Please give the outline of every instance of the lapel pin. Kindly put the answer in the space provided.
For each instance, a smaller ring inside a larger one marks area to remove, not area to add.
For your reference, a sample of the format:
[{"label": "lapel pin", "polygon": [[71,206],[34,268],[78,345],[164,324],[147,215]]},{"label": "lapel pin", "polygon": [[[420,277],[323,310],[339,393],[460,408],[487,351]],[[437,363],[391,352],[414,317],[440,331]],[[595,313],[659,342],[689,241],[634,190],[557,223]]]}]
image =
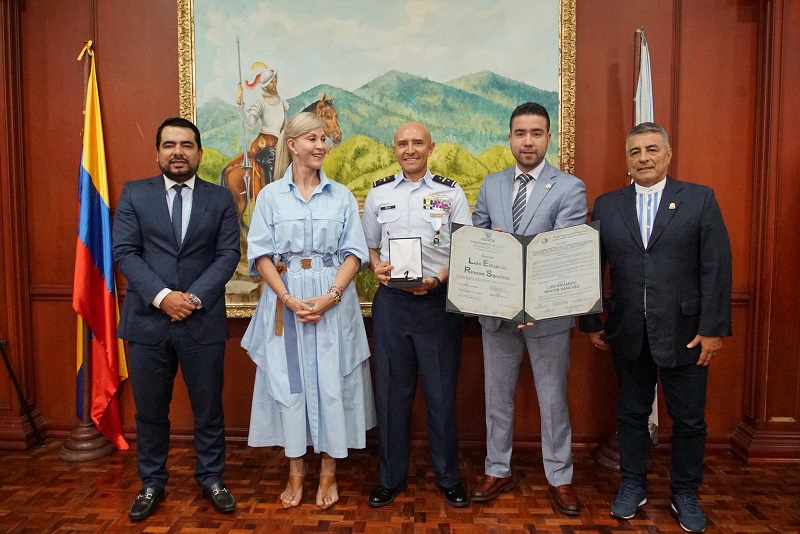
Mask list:
[{"label": "lapel pin", "polygon": [[546,191],[547,190],[551,189],[552,185],[552,183],[547,183],[545,187]]},{"label": "lapel pin", "polygon": [[675,210],[676,208],[676,204],[673,202],[669,204],[669,210]]}]

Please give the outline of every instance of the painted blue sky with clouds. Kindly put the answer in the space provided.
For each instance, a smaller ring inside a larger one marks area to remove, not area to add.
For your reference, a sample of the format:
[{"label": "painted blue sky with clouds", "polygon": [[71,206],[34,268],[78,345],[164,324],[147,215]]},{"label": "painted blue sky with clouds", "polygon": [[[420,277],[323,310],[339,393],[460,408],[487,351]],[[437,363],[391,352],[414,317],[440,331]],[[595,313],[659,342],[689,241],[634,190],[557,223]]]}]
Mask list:
[{"label": "painted blue sky with clouds", "polygon": [[238,72],[235,36],[240,35],[243,75],[251,80],[250,65],[259,60],[279,72],[279,93],[285,98],[290,98],[319,84],[328,84],[352,91],[389,70],[397,70],[441,82],[485,70],[547,90],[558,90],[558,0],[255,0],[194,0],[197,106],[215,97],[234,103]]}]

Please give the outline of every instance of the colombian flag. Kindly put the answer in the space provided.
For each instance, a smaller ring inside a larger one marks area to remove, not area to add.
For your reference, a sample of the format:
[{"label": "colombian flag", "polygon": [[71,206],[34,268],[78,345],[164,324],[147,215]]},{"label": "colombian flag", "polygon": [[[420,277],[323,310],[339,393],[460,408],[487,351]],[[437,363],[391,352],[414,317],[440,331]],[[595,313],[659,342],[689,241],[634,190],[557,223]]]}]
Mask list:
[{"label": "colombian flag", "polygon": [[[123,435],[117,393],[120,382],[128,377],[123,341],[116,337],[119,314],[114,273],[107,174],[94,56],[90,40],[77,59],[82,59],[84,53],[89,53],[91,66],[86,96],[82,154],[79,175],[79,222],[76,252],[73,299],[73,307],[78,314],[78,360],[77,395],[78,417],[82,418],[83,379],[82,351],[84,342],[91,342],[91,419],[99,431],[119,449],[129,449]],[[83,321],[92,333],[91,340],[84,340],[82,334]]]}]

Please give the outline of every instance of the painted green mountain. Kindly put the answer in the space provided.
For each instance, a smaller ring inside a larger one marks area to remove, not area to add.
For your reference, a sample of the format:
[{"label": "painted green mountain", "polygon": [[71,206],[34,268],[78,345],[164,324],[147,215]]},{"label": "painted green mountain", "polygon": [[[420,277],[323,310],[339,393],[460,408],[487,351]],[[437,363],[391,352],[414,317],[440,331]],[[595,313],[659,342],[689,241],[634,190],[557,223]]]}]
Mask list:
[{"label": "painted green mountain", "polygon": [[558,148],[559,117],[558,110],[558,93],[554,91],[547,91],[513,80],[498,75],[488,71],[482,71],[477,73],[464,76],[451,80],[447,85],[459,88],[505,106],[509,111],[503,125],[505,134],[508,132],[508,118],[515,107],[521,103],[530,101],[539,103],[547,109],[551,122],[550,131],[554,134],[547,152],[551,154],[557,154]]},{"label": "painted green mountain", "polygon": [[[431,171],[457,180],[465,190],[470,201],[474,202],[482,179],[486,174],[512,165],[514,161],[508,148],[508,121],[513,108],[521,101],[538,101],[550,111],[552,132],[558,132],[558,96],[556,92],[544,90],[485,71],[463,76],[444,84],[398,71],[389,71],[352,92],[329,85],[318,85],[289,100],[289,114],[295,114],[324,95],[333,97],[344,142],[332,149],[325,161],[325,172],[346,185],[359,197],[365,196],[373,181],[399,171],[391,146],[394,133],[401,124],[410,120],[417,120],[427,125],[437,146],[429,162]],[[215,98],[199,107],[197,115],[204,147],[218,151],[208,155],[201,168],[201,175],[210,179],[219,175],[224,158],[230,158],[242,151],[241,122],[232,97],[230,103]],[[557,142],[555,134],[547,155],[548,161],[557,165]],[[256,129],[245,134],[248,143],[258,134]],[[245,94],[246,102],[255,95]]]},{"label": "painted green mountain", "polygon": [[542,104],[548,111],[551,117],[551,123],[556,125],[558,118],[558,93],[553,91],[545,91],[514,80],[509,79],[488,71],[483,71],[457,78],[446,83],[448,86],[452,86],[485,98],[512,110],[519,104],[523,102],[532,101]]},{"label": "painted green mountain", "polygon": [[[198,126],[201,132],[203,148],[213,148],[231,159],[235,155],[241,153],[243,149],[242,140],[242,124],[239,118],[236,106],[219,99],[215,99],[206,103],[197,110]],[[246,137],[248,146],[257,134],[259,130],[248,130]],[[203,117],[207,115],[216,118],[207,122]],[[219,117],[229,116],[228,122],[222,122]],[[205,130],[202,125],[214,126]]]},{"label": "painted green mountain", "polygon": [[508,129],[507,122],[512,108],[466,90],[397,71],[390,71],[357,89],[354,93],[398,115],[422,122],[428,126],[435,141],[458,143],[473,153],[479,153],[491,146],[507,142]]},{"label": "painted green mountain", "polygon": [[230,104],[217,97],[214,98],[200,106],[197,111],[197,126],[202,134],[224,126],[233,121],[237,122],[241,129],[241,124],[238,120],[238,114],[232,97]]},{"label": "painted green mountain", "polygon": [[394,134],[398,127],[409,120],[405,115],[399,115],[366,99],[348,91],[328,85],[319,85],[289,100],[289,114],[293,114],[302,110],[310,103],[318,101],[324,94],[327,98],[334,97],[334,106],[337,111],[338,122],[343,134],[343,140],[358,135],[364,135],[375,141],[388,145],[392,143]]},{"label": "painted green mountain", "polygon": [[[434,141],[458,143],[475,155],[493,146],[507,144],[508,118],[517,103],[530,100],[539,101],[550,111],[553,131],[557,132],[557,92],[543,90],[485,71],[461,77],[444,84],[401,72],[389,71],[352,92],[329,85],[319,85],[289,100],[289,114],[295,114],[324,95],[333,96],[344,140],[355,135],[364,135],[381,143],[390,144],[395,130],[402,123],[409,120],[420,120],[431,129]],[[198,125],[203,135],[204,145],[212,147],[229,156],[241,152],[241,124],[232,97],[230,103],[215,98],[198,108]],[[252,139],[258,133],[254,130],[247,133],[247,139]],[[550,151],[554,153],[558,150],[554,142]],[[253,98],[252,93],[244,99]]]}]

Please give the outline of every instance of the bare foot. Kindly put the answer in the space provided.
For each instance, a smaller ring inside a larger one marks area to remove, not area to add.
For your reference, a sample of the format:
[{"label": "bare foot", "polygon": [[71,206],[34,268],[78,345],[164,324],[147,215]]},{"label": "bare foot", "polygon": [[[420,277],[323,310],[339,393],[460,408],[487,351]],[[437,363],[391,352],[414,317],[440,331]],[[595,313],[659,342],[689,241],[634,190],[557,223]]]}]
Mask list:
[{"label": "bare foot", "polygon": [[320,475],[320,483],[317,494],[316,501],[317,506],[323,510],[327,509],[339,500],[338,490],[335,475]]},{"label": "bare foot", "polygon": [[339,500],[338,489],[335,476],[336,460],[324,453],[321,463],[320,472],[320,483],[317,494],[316,501],[316,505],[320,508],[324,510],[329,508]]},{"label": "bare foot", "polygon": [[295,458],[290,460],[290,473],[287,485],[280,497],[283,508],[298,507],[302,499],[303,485],[306,473],[304,464],[301,457],[297,462]]}]

